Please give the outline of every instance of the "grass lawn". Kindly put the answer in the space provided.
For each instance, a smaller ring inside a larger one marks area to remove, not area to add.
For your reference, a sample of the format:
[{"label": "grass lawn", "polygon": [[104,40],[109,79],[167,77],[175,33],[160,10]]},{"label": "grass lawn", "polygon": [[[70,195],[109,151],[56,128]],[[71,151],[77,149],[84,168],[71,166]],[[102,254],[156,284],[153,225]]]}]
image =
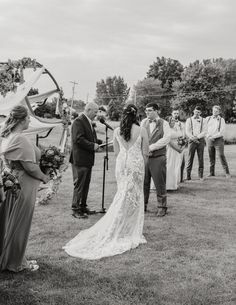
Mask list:
[{"label": "grass lawn", "polygon": [[[57,195],[47,206],[36,206],[27,251],[27,256],[32,259],[37,259],[41,269],[35,272],[24,271],[18,274],[6,272],[0,274],[0,305],[7,305],[91,305],[125,305],[132,304],[139,305],[143,304],[152,305],[206,305],[210,304],[219,305],[236,305],[236,211],[235,204],[236,166],[236,145],[224,146],[233,178],[226,181],[219,163],[216,170],[217,177],[209,178],[202,182],[196,179],[197,167],[195,161],[193,172],[193,182],[183,183],[180,190],[168,193],[169,215],[161,219],[155,217],[156,201],[154,193],[151,194],[149,211],[145,216],[144,234],[148,243],[124,254],[95,261],[87,261],[70,257],[60,248],[82,229],[88,228],[100,218],[102,214],[93,215],[86,220],[75,219],[71,216],[72,176],[70,167],[64,174],[63,180]],[[103,159],[104,153],[97,153],[88,200],[89,208],[101,209]],[[110,152],[106,186],[105,207],[109,206],[116,191],[116,185],[114,173],[115,161],[114,155]],[[54,144],[58,143],[58,131],[53,131],[50,137],[45,142]],[[205,174],[208,173],[209,162],[206,154]],[[100,132],[101,137],[105,136]]]}]

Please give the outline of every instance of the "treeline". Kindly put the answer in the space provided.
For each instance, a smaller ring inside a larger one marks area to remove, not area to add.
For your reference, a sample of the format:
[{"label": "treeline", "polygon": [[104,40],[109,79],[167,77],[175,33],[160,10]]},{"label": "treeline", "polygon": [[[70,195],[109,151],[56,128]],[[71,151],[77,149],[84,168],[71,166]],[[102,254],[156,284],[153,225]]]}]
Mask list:
[{"label": "treeline", "polygon": [[193,109],[196,105],[201,105],[204,115],[208,115],[213,105],[217,104],[221,106],[223,114],[227,122],[236,121],[235,114],[236,70],[236,59],[227,59],[219,58],[215,59],[197,60],[184,67],[178,60],[162,57],[157,57],[155,62],[150,65],[145,77],[134,86],[134,90],[130,96],[130,90],[122,77],[118,76],[109,77],[96,83],[96,101],[100,104],[107,105],[109,118],[115,120],[119,120],[123,107],[127,101],[133,102],[139,107],[141,116],[144,115],[144,111],[145,105],[149,102],[157,102],[161,106],[162,116],[165,117],[169,115],[173,107],[179,107],[182,111],[183,116],[187,116],[191,114]]}]

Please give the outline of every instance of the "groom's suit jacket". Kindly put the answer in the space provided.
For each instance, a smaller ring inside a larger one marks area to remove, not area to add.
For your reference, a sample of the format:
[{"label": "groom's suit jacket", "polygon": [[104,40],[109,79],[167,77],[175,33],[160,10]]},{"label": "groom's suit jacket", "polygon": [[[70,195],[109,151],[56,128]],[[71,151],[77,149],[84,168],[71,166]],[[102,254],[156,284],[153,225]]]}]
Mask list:
[{"label": "groom's suit jacket", "polygon": [[98,140],[95,130],[85,115],[83,113],[75,119],[72,125],[71,136],[72,151],[71,152],[69,162],[79,167],[86,167],[91,168],[94,164],[95,155],[94,146],[95,142],[99,144],[103,141]]},{"label": "groom's suit jacket", "polygon": [[150,126],[149,119],[145,118],[141,123],[141,126],[145,128],[147,131],[149,139],[149,143],[150,147],[152,145],[154,149],[152,152],[152,156],[150,157],[156,157],[166,155],[166,145],[169,143],[170,139],[170,128],[168,122],[160,118],[156,121],[156,126],[152,132],[151,134],[150,130]]}]

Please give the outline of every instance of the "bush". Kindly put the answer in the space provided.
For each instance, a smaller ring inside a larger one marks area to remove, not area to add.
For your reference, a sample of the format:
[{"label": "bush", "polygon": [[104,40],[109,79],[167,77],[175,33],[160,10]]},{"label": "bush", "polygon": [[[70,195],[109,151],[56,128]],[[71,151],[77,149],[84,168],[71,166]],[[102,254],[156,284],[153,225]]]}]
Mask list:
[{"label": "bush", "polygon": [[52,118],[52,115],[49,113],[44,113],[44,116],[42,117],[47,118]]}]

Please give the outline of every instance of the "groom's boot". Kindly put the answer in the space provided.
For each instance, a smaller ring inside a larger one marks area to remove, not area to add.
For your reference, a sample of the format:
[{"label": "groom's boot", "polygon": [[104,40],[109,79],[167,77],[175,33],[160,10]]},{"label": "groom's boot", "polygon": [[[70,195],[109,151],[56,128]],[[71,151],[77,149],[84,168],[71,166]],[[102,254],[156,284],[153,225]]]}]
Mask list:
[{"label": "groom's boot", "polygon": [[157,217],[164,217],[166,215],[166,211],[167,209],[162,207],[158,207],[158,210],[156,214]]},{"label": "groom's boot", "polygon": [[162,217],[166,215],[167,213],[167,199],[166,195],[162,195],[162,198],[159,197],[158,200],[158,209],[156,215],[158,217]]}]

